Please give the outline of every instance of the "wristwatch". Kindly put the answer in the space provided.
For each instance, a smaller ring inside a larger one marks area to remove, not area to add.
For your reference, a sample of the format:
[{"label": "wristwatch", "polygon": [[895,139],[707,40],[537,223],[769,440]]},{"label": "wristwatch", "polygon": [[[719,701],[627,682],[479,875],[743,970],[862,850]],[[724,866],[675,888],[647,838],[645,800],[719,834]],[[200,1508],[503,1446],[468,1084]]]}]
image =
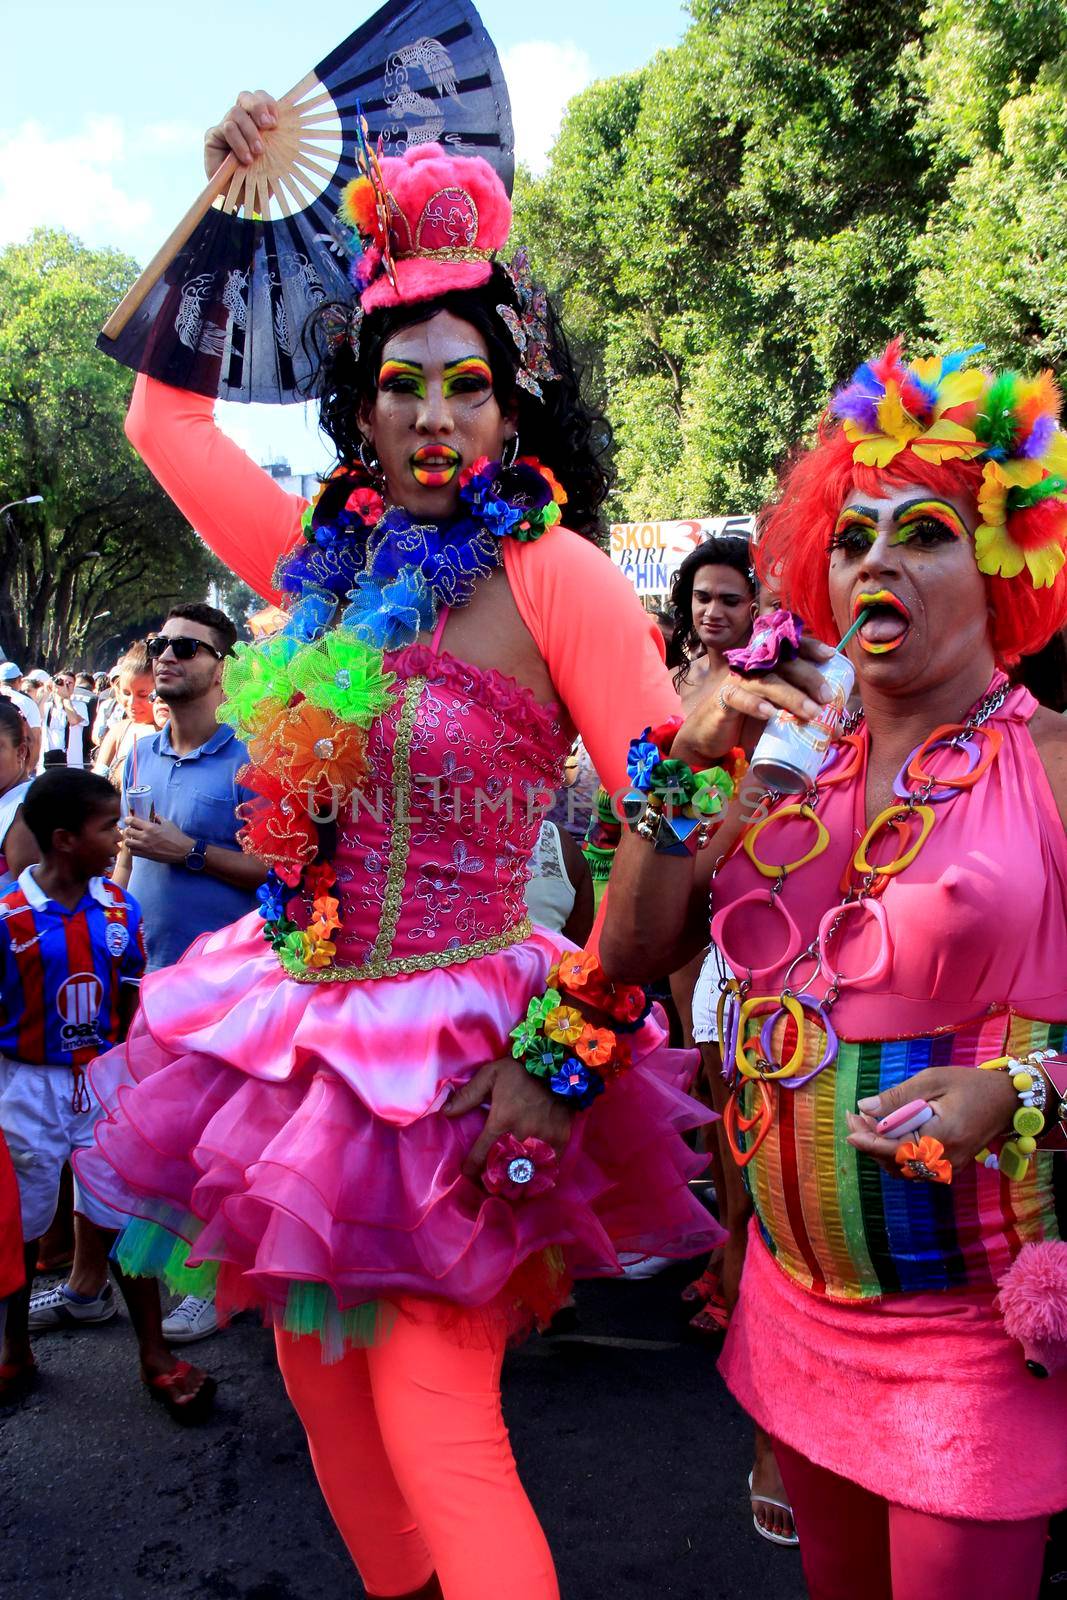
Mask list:
[{"label": "wristwatch", "polygon": [[192,872],[200,872],[205,868],[207,841],[199,837],[195,842],[185,858],[185,867]]}]

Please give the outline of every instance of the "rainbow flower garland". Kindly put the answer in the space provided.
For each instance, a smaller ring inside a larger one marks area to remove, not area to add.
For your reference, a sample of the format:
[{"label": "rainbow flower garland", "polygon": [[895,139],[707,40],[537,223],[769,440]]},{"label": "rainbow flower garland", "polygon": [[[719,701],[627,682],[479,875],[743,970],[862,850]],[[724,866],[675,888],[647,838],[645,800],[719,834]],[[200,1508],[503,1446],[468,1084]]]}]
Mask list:
[{"label": "rainbow flower garland", "polygon": [[278,632],[256,645],[238,644],[224,671],[225,698],[217,714],[247,743],[251,760],[240,776],[256,797],[238,808],[241,846],[270,864],[269,876],[257,893],[266,938],[287,970],[296,976],[334,966],[341,919],[334,866],[337,814],[366,781],[368,730],[390,705],[394,676],[385,669],[384,652],[402,649],[433,628],[440,608],[466,605],[477,581],[501,563],[503,538],[534,541],[558,521],[567,496],[551,472],[533,458],[521,458],[508,469],[483,457],[462,473],[460,495],[467,511],[446,525],[416,523],[402,508],[387,508],[369,484],[358,482],[333,520],[316,522],[315,509],[331,478],[302,518],[303,541],[279,569],[278,585],[290,598],[288,620]]}]

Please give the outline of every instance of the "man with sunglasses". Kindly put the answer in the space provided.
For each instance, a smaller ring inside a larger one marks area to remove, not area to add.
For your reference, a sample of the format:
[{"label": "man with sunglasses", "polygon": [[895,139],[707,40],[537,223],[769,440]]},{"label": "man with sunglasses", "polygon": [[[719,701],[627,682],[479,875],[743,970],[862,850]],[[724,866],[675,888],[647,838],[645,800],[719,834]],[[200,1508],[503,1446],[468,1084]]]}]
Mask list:
[{"label": "man with sunglasses", "polygon": [[41,705],[42,729],[42,745],[41,766],[64,765],[84,768],[89,753],[86,742],[88,718],[84,702],[76,693],[76,680],[74,671],[68,667],[63,667],[53,675],[50,694]]},{"label": "man with sunglasses", "polygon": [[148,645],[156,696],[171,708],[167,725],[139,742],[127,756],[122,780],[123,848],[114,876],[129,888],[142,907],[149,973],[177,961],[194,939],[240,918],[253,908],[267,868],[256,859],[242,853],[237,843],[237,806],[253,796],[238,782],[238,773],[248,760],[247,750],[228,725],[218,723],[216,713],[222,698],[222,666],[237,639],[236,629],[226,614],[204,603],[177,605]]}]

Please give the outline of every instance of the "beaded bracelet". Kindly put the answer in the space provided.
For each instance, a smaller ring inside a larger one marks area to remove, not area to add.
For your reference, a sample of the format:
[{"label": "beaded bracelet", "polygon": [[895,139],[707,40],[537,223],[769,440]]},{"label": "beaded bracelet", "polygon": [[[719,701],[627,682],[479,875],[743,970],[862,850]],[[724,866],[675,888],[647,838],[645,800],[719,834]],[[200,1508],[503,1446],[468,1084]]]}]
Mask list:
[{"label": "beaded bracelet", "polygon": [[[647,1016],[651,1001],[639,985],[613,985],[595,957],[586,951],[566,953],[549,972],[546,993],[530,1000],[525,1018],[511,1032],[513,1056],[554,1094],[578,1110],[587,1109],[605,1089],[606,1083],[632,1066],[629,1044],[623,1035],[636,1030]],[[578,1008],[564,1003],[564,996],[580,999],[583,1003],[612,1017],[614,1028],[591,1024]]]},{"label": "beaded bracelet", "polygon": [[1021,1103],[1013,1115],[1012,1127],[1016,1137],[1006,1139],[997,1155],[993,1154],[987,1146],[977,1153],[976,1159],[988,1169],[998,1169],[1011,1181],[1017,1181],[1026,1175],[1030,1161],[1037,1149],[1037,1139],[1045,1129],[1045,1113],[1048,1095],[1047,1081],[1040,1067],[1041,1063],[1053,1057],[1056,1051],[1034,1051],[1023,1062],[1005,1055],[980,1064],[980,1070],[998,1070],[1010,1072]]}]

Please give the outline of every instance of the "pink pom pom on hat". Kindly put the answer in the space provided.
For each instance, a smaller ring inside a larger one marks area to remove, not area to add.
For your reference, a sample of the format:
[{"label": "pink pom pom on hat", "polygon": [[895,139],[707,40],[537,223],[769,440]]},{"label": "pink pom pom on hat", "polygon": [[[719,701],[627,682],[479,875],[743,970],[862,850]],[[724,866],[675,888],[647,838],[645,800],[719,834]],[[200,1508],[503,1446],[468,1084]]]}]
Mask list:
[{"label": "pink pom pom on hat", "polygon": [[438,144],[429,144],[411,149],[401,157],[380,160],[389,216],[389,242],[395,273],[395,287],[384,267],[381,232],[375,214],[373,187],[367,178],[356,179],[345,188],[340,215],[368,241],[356,266],[357,282],[362,282],[361,304],[364,311],[432,298],[451,290],[476,287],[489,281],[492,261],[507,241],[513,208],[500,177],[482,157],[451,156]]}]

